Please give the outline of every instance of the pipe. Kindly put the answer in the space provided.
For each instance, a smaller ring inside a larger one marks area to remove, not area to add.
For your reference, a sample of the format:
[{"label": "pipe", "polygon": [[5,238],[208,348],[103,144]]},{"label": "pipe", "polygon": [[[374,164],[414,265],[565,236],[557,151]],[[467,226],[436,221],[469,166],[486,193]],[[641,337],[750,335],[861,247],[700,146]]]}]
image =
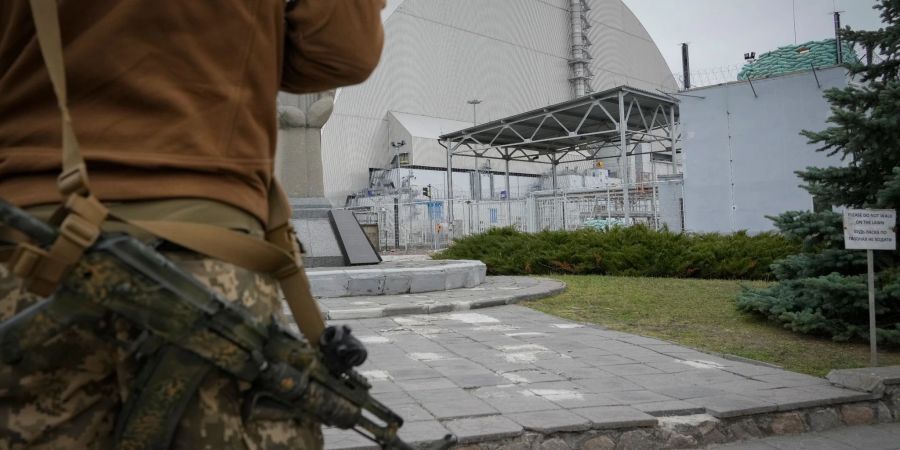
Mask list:
[{"label": "pipe", "polygon": [[583,16],[583,11],[582,0],[570,0],[571,14],[572,50],[572,65],[574,73],[573,80],[573,85],[575,98],[583,97],[586,93],[586,73],[585,66]]},{"label": "pipe", "polygon": [[840,33],[841,29],[841,25],[840,12],[836,11],[834,13],[835,39],[836,43],[836,64],[843,64],[843,52],[841,35]]},{"label": "pipe", "polygon": [[618,124],[620,136],[621,156],[620,163],[622,175],[623,202],[624,218],[626,226],[630,224],[629,179],[627,153],[628,140],[627,133],[627,119],[625,116],[625,108],[624,91],[620,90],[618,95],[619,107],[619,122]]},{"label": "pipe", "polygon": [[683,69],[684,89],[686,90],[691,88],[690,69],[689,51],[689,47],[687,43],[682,43],[682,61]]}]

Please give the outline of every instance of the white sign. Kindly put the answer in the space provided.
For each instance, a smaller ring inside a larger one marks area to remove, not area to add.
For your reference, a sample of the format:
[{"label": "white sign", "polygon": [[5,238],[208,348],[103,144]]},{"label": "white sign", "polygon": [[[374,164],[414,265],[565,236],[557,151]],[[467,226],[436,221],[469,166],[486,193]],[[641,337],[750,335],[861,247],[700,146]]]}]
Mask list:
[{"label": "white sign", "polygon": [[865,210],[849,209],[844,212],[843,220],[845,248],[849,250],[896,250],[896,210]]}]

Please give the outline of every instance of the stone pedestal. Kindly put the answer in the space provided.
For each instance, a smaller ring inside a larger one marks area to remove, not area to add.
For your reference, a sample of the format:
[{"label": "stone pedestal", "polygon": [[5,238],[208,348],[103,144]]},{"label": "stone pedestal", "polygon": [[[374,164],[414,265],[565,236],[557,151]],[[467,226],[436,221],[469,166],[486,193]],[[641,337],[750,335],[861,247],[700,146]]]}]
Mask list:
[{"label": "stone pedestal", "polygon": [[298,96],[282,94],[279,98],[279,126],[277,155],[275,165],[275,174],[284,187],[290,199],[293,212],[294,225],[306,251],[304,262],[307,267],[340,267],[345,265],[345,260],[338,237],[334,230],[328,213],[333,207],[325,197],[321,141],[321,129],[330,117],[334,105],[333,92]]},{"label": "stone pedestal", "polygon": [[279,98],[279,120],[278,149],[275,166],[276,174],[291,199],[316,199],[313,204],[328,204],[324,197],[324,183],[321,147],[321,129],[330,117],[333,110],[334,101],[330,94],[315,94],[303,96],[285,95]]}]

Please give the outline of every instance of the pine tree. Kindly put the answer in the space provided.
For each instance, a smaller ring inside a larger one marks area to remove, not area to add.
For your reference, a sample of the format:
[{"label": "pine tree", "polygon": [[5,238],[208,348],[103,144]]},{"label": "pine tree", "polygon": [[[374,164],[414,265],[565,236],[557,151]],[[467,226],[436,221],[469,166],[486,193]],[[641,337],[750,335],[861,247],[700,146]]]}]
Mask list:
[{"label": "pine tree", "polygon": [[[884,27],[876,31],[855,31],[848,28],[842,31],[843,39],[870,49],[881,58],[871,64],[852,62],[846,66],[853,80],[846,88],[826,90],[825,96],[831,105],[830,127],[820,132],[802,131],[811,144],[819,145],[818,151],[840,156],[846,167],[811,168],[797,173],[818,204],[865,208],[900,209],[900,0],[882,0],[875,8],[880,9]],[[764,315],[797,332],[830,336],[837,340],[868,339],[868,309],[865,252],[844,250],[842,216],[828,210],[817,212],[791,211],[772,219],[784,235],[802,240],[802,252],[776,262],[772,268],[779,282],[769,289],[745,291],[738,300],[739,308]],[[878,338],[881,342],[900,346],[900,252],[876,252],[876,271]]]}]

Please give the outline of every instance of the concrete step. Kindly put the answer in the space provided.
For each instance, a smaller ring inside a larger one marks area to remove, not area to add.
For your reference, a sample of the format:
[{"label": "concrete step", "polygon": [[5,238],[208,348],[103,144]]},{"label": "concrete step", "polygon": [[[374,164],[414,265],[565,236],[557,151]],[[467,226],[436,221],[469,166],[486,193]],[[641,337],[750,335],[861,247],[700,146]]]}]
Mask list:
[{"label": "concrete step", "polygon": [[451,260],[406,260],[385,262],[378,265],[335,268],[312,268],[307,270],[313,295],[318,298],[330,298],[414,294],[476,287],[485,281],[486,267],[481,261]]},{"label": "concrete step", "polygon": [[362,297],[320,298],[319,303],[328,320],[360,319],[407,315],[430,314],[492,307],[518,303],[524,301],[548,297],[565,291],[565,284],[555,280],[538,278],[501,276],[486,278],[485,282],[473,287],[413,294],[395,295],[375,295]]}]

